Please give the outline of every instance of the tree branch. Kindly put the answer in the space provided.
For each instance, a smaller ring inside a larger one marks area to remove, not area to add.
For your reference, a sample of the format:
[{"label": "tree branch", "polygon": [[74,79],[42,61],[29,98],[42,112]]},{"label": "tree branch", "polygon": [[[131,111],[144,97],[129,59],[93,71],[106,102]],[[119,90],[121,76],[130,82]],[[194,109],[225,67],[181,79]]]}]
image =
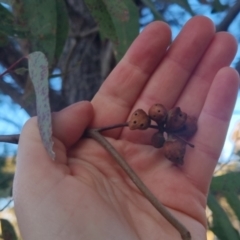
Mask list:
[{"label": "tree branch", "polygon": [[[1,47],[0,48],[0,63],[7,69],[24,56],[17,50],[16,49],[16,43],[10,42],[9,43],[7,46]],[[18,75],[12,71],[9,72],[9,73],[16,83],[21,89],[24,89],[26,82],[27,77],[26,79],[27,74],[23,76],[19,75]],[[22,67],[27,68],[27,60],[19,62],[18,67],[20,68]]]},{"label": "tree branch", "polygon": [[14,144],[18,144],[20,135],[19,134],[15,134],[13,135],[1,135],[0,138],[0,142],[10,143]]},{"label": "tree branch", "polygon": [[240,8],[240,0],[237,0],[235,5],[232,6],[228,11],[225,17],[222,21],[216,28],[216,30],[217,32],[222,31],[227,31],[229,26],[237,15],[239,14]]}]

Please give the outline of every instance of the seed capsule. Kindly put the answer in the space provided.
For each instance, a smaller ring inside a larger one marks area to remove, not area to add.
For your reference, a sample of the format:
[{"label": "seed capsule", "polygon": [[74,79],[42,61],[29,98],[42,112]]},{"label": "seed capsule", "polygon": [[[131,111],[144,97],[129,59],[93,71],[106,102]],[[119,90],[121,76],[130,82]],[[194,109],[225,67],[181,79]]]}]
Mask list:
[{"label": "seed capsule", "polygon": [[151,143],[155,148],[159,148],[163,147],[164,143],[165,143],[165,139],[162,132],[157,132],[155,133],[154,133],[151,139]]},{"label": "seed capsule", "polygon": [[149,117],[146,113],[146,112],[141,109],[137,109],[132,115],[128,124],[130,129],[133,130],[139,129],[140,130],[144,130],[148,128],[150,124],[151,121]]},{"label": "seed capsule", "polygon": [[168,113],[166,125],[166,130],[169,132],[173,132],[181,129],[184,125],[187,118],[187,114],[181,111],[180,107],[176,107],[172,109],[168,112]]},{"label": "seed capsule", "polygon": [[191,116],[187,116],[187,118],[183,128],[176,133],[177,135],[185,137],[190,137],[194,135],[196,133],[197,129],[197,120],[196,118]]},{"label": "seed capsule", "polygon": [[163,121],[164,123],[167,117],[167,109],[161,104],[155,104],[151,106],[148,112],[150,118],[155,121],[159,124],[163,123]]},{"label": "seed capsule", "polygon": [[184,161],[183,161],[186,149],[186,144],[182,141],[178,139],[177,139],[170,141],[166,141],[163,147],[165,157],[171,161],[172,162],[178,165],[183,165]]}]

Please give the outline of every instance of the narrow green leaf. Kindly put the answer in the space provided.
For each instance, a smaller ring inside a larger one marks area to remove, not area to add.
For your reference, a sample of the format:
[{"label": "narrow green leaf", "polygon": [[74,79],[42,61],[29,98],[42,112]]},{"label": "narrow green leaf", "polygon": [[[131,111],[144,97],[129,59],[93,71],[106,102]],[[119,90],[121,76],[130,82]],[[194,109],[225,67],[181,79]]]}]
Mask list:
[{"label": "narrow green leaf", "polygon": [[14,20],[14,17],[10,11],[9,11],[4,7],[0,4],[0,17],[1,21],[0,28],[0,32],[5,35],[22,37],[25,38],[28,32],[27,29],[25,29],[20,26],[18,26]]},{"label": "narrow green leaf", "polygon": [[105,5],[102,1],[103,0],[85,0],[85,2],[93,17],[98,25],[100,29],[101,34],[105,37],[110,39],[113,42],[118,42],[118,39],[114,24],[108,11]]},{"label": "narrow green leaf", "polygon": [[14,228],[11,223],[7,220],[5,219],[1,219],[1,224],[2,234],[2,238],[5,240],[17,240],[17,236]]},{"label": "narrow green leaf", "polygon": [[19,4],[17,8],[16,15],[18,16],[19,20],[23,26],[25,26],[29,29],[30,33],[31,45],[31,51],[41,51],[46,55],[50,65],[53,63],[56,45],[57,18],[56,0],[40,0],[42,1],[36,0],[22,0]]},{"label": "narrow green leaf", "polygon": [[57,60],[60,56],[62,52],[64,46],[68,35],[69,27],[68,15],[65,2],[62,0],[56,0],[56,4],[57,20],[56,39],[56,40],[55,59]]},{"label": "narrow green leaf", "polygon": [[119,0],[115,1],[109,0],[85,0],[86,3],[92,15],[98,24],[100,29],[101,34],[105,37],[110,39],[114,43],[116,56],[118,60],[120,60],[132,42],[138,34],[139,30],[139,17],[138,10],[136,6],[132,0]]},{"label": "narrow green leaf", "polygon": [[239,235],[237,231],[232,225],[227,215],[218,202],[214,196],[210,193],[208,196],[208,205],[212,212],[213,222],[211,227],[210,228],[219,239],[222,240],[230,239],[233,240],[238,240],[240,239]]},{"label": "narrow green leaf", "polygon": [[103,0],[112,19],[117,34],[118,40],[116,44],[115,42],[116,52],[116,56],[118,61],[121,59],[131,44],[138,34],[139,32],[139,15],[138,10],[136,6],[133,2],[132,0],[121,0],[116,1],[108,0]]},{"label": "narrow green leaf", "polygon": [[232,192],[232,191],[238,194],[240,194],[240,172],[229,172],[229,173],[219,176],[214,177],[212,180],[212,182],[210,187],[212,192],[221,192],[222,194],[230,192]]},{"label": "narrow green leaf", "polygon": [[228,203],[231,207],[238,219],[240,222],[240,203],[238,195],[234,192],[232,191],[228,193],[223,194],[225,195],[224,196],[226,199]]},{"label": "narrow green leaf", "polygon": [[164,20],[161,14],[159,13],[151,0],[142,0],[143,3],[150,9],[154,16],[155,20],[159,20],[164,21]]},{"label": "narrow green leaf", "polygon": [[48,64],[47,60],[45,56],[42,52],[34,52],[28,55],[29,70],[29,74],[34,86],[36,97],[37,108],[38,124],[42,140],[46,150],[51,158],[54,160],[55,154],[52,149],[53,145],[52,138],[52,132],[51,113],[48,93],[49,95],[48,76]]}]

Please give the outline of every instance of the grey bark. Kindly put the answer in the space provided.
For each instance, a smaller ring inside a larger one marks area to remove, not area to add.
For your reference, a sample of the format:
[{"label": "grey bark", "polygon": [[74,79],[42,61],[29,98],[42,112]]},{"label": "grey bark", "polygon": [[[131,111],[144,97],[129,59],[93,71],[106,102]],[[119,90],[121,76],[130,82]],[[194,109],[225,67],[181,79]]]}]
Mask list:
[{"label": "grey bark", "polygon": [[83,1],[75,0],[66,0],[69,15],[70,29],[69,37],[67,40],[59,65],[62,73],[64,73],[61,96],[62,108],[77,101],[84,100],[91,100],[98,89],[102,82],[101,71],[101,42],[96,24]]}]

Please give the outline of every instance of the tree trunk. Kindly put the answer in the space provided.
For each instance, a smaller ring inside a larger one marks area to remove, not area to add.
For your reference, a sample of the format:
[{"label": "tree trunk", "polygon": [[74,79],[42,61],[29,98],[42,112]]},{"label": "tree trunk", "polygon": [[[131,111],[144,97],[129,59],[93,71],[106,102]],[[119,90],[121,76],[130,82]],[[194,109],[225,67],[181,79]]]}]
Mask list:
[{"label": "tree trunk", "polygon": [[64,107],[81,100],[91,100],[98,89],[102,82],[101,69],[101,43],[97,26],[83,1],[75,0],[67,0],[67,6],[69,15],[70,31],[64,50],[59,63],[59,66],[63,75],[61,97],[61,107]]}]

